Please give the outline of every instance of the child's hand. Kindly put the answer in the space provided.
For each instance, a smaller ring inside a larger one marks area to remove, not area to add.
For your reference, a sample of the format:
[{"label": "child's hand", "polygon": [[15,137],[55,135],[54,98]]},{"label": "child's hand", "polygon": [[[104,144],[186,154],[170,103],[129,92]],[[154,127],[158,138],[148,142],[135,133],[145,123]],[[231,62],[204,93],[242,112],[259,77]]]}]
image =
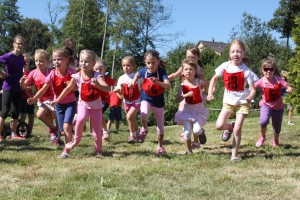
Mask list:
[{"label": "child's hand", "polygon": [[25,75],[20,79],[19,83],[20,81],[20,84],[24,84],[25,80],[27,79],[27,75]]},{"label": "child's hand", "polygon": [[292,87],[288,87],[286,90],[287,93],[291,94],[293,90]]},{"label": "child's hand", "polygon": [[208,94],[207,99],[207,101],[211,101],[214,100],[214,96],[212,94]]},{"label": "child's hand", "polygon": [[184,98],[188,97],[192,97],[193,96],[193,92],[191,91],[183,95]]},{"label": "child's hand", "polygon": [[149,78],[153,83],[157,84],[158,83],[158,79],[155,77],[151,77]]},{"label": "child's hand", "polygon": [[57,102],[58,101],[54,100],[50,102],[50,106],[54,107],[57,103]]},{"label": "child's hand", "polygon": [[133,83],[129,83],[128,86],[128,88],[133,88],[134,86],[134,84]]},{"label": "child's hand", "polygon": [[33,98],[28,98],[27,101],[28,104],[31,105],[35,103],[33,102],[35,102]]},{"label": "child's hand", "polygon": [[245,99],[250,106],[251,102],[252,99],[248,97],[245,98]]}]

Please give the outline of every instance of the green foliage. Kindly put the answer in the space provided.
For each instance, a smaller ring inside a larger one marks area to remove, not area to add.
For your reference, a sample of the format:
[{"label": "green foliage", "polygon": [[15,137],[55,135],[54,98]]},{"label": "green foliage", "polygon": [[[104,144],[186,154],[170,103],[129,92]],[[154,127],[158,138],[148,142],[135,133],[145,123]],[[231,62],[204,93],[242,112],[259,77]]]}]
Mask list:
[{"label": "green foliage", "polygon": [[51,36],[48,29],[46,25],[44,25],[41,21],[37,19],[32,19],[26,18],[22,21],[21,26],[23,27],[21,32],[25,40],[25,47],[24,52],[30,52],[32,56],[33,55],[36,49],[47,49],[50,44],[52,43]]},{"label": "green foliage", "polygon": [[12,49],[12,43],[14,36],[20,33],[21,27],[20,25],[22,18],[20,14],[16,5],[17,0],[0,0],[0,55],[4,54]]},{"label": "green foliage", "polygon": [[270,20],[268,24],[272,29],[277,31],[277,32],[281,33],[282,37],[287,39],[287,45],[286,45],[289,49],[289,39],[292,35],[292,29],[297,25],[294,21],[295,17],[299,15],[300,11],[300,1],[298,0],[280,0],[280,7],[277,8],[274,14],[273,13],[274,18]]},{"label": "green foliage", "polygon": [[68,0],[69,6],[68,4],[66,17],[62,21],[63,26],[62,27],[62,38],[72,38],[76,41],[78,50],[79,51],[83,49],[89,49],[95,51],[99,56],[101,52],[102,41],[103,37],[103,30],[104,16],[102,12],[101,13],[96,0]]},{"label": "green foliage", "polygon": [[297,112],[299,113],[300,111],[300,18],[296,18],[295,21],[296,25],[293,29],[292,33],[293,35],[293,39],[296,45],[296,49],[297,51],[296,55],[289,60],[288,71],[289,71],[288,76],[288,80],[289,84],[293,87],[293,93],[289,95],[287,95],[286,100],[287,103],[289,103],[294,106]]}]

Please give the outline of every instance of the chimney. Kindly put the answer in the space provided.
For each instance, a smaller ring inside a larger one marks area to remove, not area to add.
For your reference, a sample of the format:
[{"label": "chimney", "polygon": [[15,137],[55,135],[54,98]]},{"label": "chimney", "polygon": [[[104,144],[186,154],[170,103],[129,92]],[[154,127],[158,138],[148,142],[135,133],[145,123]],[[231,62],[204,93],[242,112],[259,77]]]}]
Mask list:
[{"label": "chimney", "polygon": [[213,36],[211,41],[214,42],[215,42],[214,38]]}]

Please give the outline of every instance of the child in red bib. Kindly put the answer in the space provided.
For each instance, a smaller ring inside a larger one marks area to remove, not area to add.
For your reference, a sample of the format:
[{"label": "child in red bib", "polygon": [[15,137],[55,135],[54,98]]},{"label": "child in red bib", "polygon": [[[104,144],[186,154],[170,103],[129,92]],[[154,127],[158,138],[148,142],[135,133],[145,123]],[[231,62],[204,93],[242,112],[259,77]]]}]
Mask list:
[{"label": "child in red bib", "polygon": [[197,69],[197,63],[190,59],[185,59],[182,64],[182,74],[184,75],[184,79],[177,93],[176,102],[183,102],[183,106],[180,106],[178,110],[175,115],[175,122],[180,125],[183,125],[184,139],[186,142],[186,154],[192,154],[191,136],[193,132],[198,137],[202,134],[204,134],[202,128],[206,123],[208,114],[208,110],[204,106],[202,98],[201,86],[202,86],[206,83],[203,83],[203,79],[198,78],[196,71]]},{"label": "child in red bib", "polygon": [[259,104],[260,106],[260,128],[261,126],[260,136],[259,140],[256,142],[256,146],[259,147],[263,146],[266,139],[266,133],[270,118],[272,118],[272,124],[274,132],[274,138],[272,144],[273,148],[279,146],[279,137],[281,129],[284,107],[284,102],[283,104],[281,89],[285,88],[287,93],[291,93],[292,89],[285,80],[281,77],[274,58],[268,57],[262,61],[261,74],[262,72],[262,78],[255,83],[254,86],[261,89],[262,98]]}]

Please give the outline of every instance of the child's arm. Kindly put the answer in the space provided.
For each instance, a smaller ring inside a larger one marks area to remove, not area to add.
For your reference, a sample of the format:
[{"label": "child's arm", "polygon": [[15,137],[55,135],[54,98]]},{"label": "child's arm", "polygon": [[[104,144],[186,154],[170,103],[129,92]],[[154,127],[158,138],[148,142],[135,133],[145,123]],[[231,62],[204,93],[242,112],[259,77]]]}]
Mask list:
[{"label": "child's arm", "polygon": [[92,81],[94,82],[96,87],[101,90],[105,92],[109,92],[110,90],[110,86],[108,86],[103,77],[99,77],[95,80]]},{"label": "child's arm", "polygon": [[27,102],[30,106],[31,105],[39,98],[44,95],[47,90],[50,86],[49,84],[45,83],[41,89],[33,96],[35,97],[29,98],[28,97]]},{"label": "child's arm", "polygon": [[248,102],[250,104],[252,99],[254,99],[256,92],[256,90],[253,83],[251,83],[250,85],[249,83],[249,87],[250,93],[248,97],[246,97],[247,104]]},{"label": "child's arm", "polygon": [[22,89],[26,89],[28,85],[28,82],[27,75],[24,75],[20,80],[19,82]]},{"label": "child's arm", "polygon": [[292,93],[293,89],[290,85],[288,85],[284,88],[286,88],[286,92],[290,94]]},{"label": "child's arm", "polygon": [[60,101],[72,91],[76,85],[76,80],[73,78],[72,78],[64,89],[55,101],[54,99],[50,104],[52,106],[53,106],[59,102]]},{"label": "child's arm", "polygon": [[214,100],[214,96],[213,95],[215,90],[215,86],[217,81],[219,77],[216,75],[214,75],[211,80],[209,85],[208,92],[207,100],[209,101]]},{"label": "child's arm", "polygon": [[168,76],[168,79],[171,81],[178,77],[182,75],[182,68],[180,67],[177,71],[173,73]]},{"label": "child's arm", "polygon": [[178,92],[176,98],[176,102],[179,103],[184,99],[184,98],[193,96],[193,92],[191,91],[185,94],[183,94],[181,86],[180,86],[178,90]]},{"label": "child's arm", "polygon": [[138,79],[139,74],[137,73],[139,72],[137,72],[134,77],[132,83],[128,85],[129,88],[133,88],[133,87],[136,83]]},{"label": "child's arm", "polygon": [[151,77],[149,78],[153,83],[157,84],[165,89],[170,89],[170,83],[169,79],[165,79],[164,82],[160,82],[156,77]]}]

